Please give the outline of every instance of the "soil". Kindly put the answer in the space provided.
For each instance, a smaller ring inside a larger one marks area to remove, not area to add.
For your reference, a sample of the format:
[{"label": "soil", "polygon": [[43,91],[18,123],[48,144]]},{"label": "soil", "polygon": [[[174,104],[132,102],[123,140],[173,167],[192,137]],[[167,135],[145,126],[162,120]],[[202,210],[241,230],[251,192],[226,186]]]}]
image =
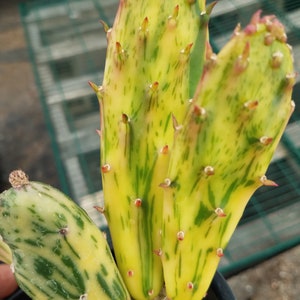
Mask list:
[{"label": "soil", "polygon": [[8,174],[14,169],[20,168],[26,171],[30,178],[34,179],[38,179],[58,187],[59,183],[53,156],[51,149],[51,142],[47,130],[33,74],[28,55],[26,42],[24,36],[18,10],[18,1],[0,1],[0,162],[1,190],[7,186],[7,182]]},{"label": "soil", "polygon": [[296,247],[270,259],[229,279],[227,279],[237,299],[238,300],[261,300],[265,299],[280,300],[296,300],[300,298],[300,246]]},{"label": "soil", "polygon": [[[0,191],[8,186],[7,179],[10,171],[17,168],[24,169],[31,178],[59,187],[58,176],[51,147],[51,141],[46,126],[39,97],[30,63],[18,10],[18,0],[0,1],[0,176],[1,182]],[[281,300],[293,300],[300,299],[300,245],[256,266],[228,279],[230,285],[235,293],[237,300],[260,300],[264,299]]]}]

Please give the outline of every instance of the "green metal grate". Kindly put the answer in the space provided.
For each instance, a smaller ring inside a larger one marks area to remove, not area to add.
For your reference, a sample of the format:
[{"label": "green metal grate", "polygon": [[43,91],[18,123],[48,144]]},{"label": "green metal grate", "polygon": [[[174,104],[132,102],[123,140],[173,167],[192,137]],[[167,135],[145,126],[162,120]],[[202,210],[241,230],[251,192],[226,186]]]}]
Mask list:
[{"label": "green metal grate", "polygon": [[[20,4],[20,11],[37,84],[52,143],[63,190],[85,208],[100,227],[104,224],[92,207],[102,201],[99,165],[99,139],[95,133],[100,124],[97,99],[87,83],[90,80],[100,84],[102,80],[106,47],[106,37],[98,21],[103,18],[108,24],[112,24],[118,0],[69,0],[62,1],[32,0]],[[237,230],[229,244],[219,269],[226,275],[233,274],[295,245],[300,243],[300,221],[298,215],[300,207],[300,105],[298,105],[267,174],[279,184],[279,188],[260,188],[249,203]],[[220,0],[214,10],[210,24],[210,38],[215,51],[219,50],[231,36],[233,30],[238,22],[243,26],[248,22],[252,14],[260,8],[265,14],[276,14],[286,26],[290,44],[294,47],[296,70],[300,71],[300,1],[269,0]],[[298,80],[294,90],[294,100],[300,99],[300,85]]]}]

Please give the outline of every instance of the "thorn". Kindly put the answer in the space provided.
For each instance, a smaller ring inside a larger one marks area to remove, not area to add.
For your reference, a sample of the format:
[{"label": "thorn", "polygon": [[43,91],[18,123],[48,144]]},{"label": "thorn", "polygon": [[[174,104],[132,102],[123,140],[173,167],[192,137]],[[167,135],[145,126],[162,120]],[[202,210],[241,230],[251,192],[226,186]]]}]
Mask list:
[{"label": "thorn", "polygon": [[177,19],[179,11],[179,5],[176,5],[173,11],[172,16],[171,14],[168,18],[168,26],[169,28],[173,28],[176,27],[177,22],[176,18]]},{"label": "thorn", "polygon": [[144,32],[148,31],[148,27],[149,23],[148,17],[145,17],[143,21],[141,26],[141,30]]},{"label": "thorn", "polygon": [[151,289],[148,291],[148,295],[151,296],[152,296],[154,292],[153,289]]},{"label": "thorn", "polygon": [[213,10],[213,9],[217,3],[219,1],[213,1],[213,2],[206,6],[206,13],[207,15],[211,15],[211,14]]},{"label": "thorn", "polygon": [[93,90],[96,94],[99,97],[97,98],[101,97],[104,92],[104,90],[103,86],[99,86],[92,82],[93,81],[88,81],[88,83]]},{"label": "thorn", "polygon": [[194,115],[198,117],[205,116],[206,116],[206,110],[204,108],[197,106],[199,105],[194,105],[193,112]]},{"label": "thorn", "polygon": [[165,145],[160,151],[160,153],[165,155],[169,153],[169,149],[168,145]]},{"label": "thorn", "polygon": [[134,204],[136,207],[141,207],[142,205],[142,200],[140,198],[136,198],[138,199],[135,199]]},{"label": "thorn", "polygon": [[111,170],[111,166],[108,164],[104,164],[101,168],[102,173],[107,173]]},{"label": "thorn", "polygon": [[177,4],[174,9],[173,12],[172,16],[170,16],[174,19],[176,19],[178,17],[179,11],[179,5]]},{"label": "thorn", "polygon": [[179,231],[177,234],[177,240],[181,241],[185,240],[184,239],[185,234],[184,231]]},{"label": "thorn", "polygon": [[101,130],[97,129],[96,128],[96,132],[99,137],[101,137]]},{"label": "thorn", "polygon": [[211,176],[215,174],[214,168],[211,166],[207,166],[204,168],[204,172],[207,176]]},{"label": "thorn", "polygon": [[287,42],[287,37],[286,33],[283,33],[282,35],[277,38],[280,42],[285,43]]},{"label": "thorn", "polygon": [[273,21],[273,19],[276,17],[273,15],[266,15],[268,16],[264,16],[261,20],[261,23],[265,24],[266,28],[266,30],[270,32],[272,31]]},{"label": "thorn", "polygon": [[216,251],[217,256],[219,257],[223,257],[224,256],[223,249],[222,248],[218,248]]},{"label": "thorn", "polygon": [[139,26],[139,31],[141,35],[142,38],[144,39],[148,36],[149,32],[149,21],[148,17],[145,17],[140,27]]},{"label": "thorn", "polygon": [[116,42],[116,51],[118,55],[121,55],[122,54],[124,50],[123,50],[121,45],[120,42]]},{"label": "thorn", "polygon": [[250,100],[252,101],[248,101],[244,103],[244,107],[250,110],[256,109],[259,103],[258,100]]},{"label": "thorn", "polygon": [[172,182],[171,181],[169,178],[166,178],[163,183],[159,184],[159,187],[166,188],[172,187],[171,186]]},{"label": "thorn", "polygon": [[183,125],[179,125],[177,120],[173,114],[172,115],[173,127],[175,131],[180,131],[183,127]]},{"label": "thorn", "polygon": [[273,33],[277,40],[283,43],[286,43],[287,41],[287,36],[285,32],[285,29],[283,25],[279,20],[275,18],[272,24],[271,32]]},{"label": "thorn", "polygon": [[261,19],[262,9],[260,9],[256,11],[253,15],[250,21],[251,24],[255,24],[260,23]]},{"label": "thorn", "polygon": [[127,56],[125,51],[122,47],[120,43],[121,42],[116,42],[115,47],[116,45],[116,61],[117,65],[124,64],[125,60],[126,60],[126,56]]},{"label": "thorn", "polygon": [[217,61],[217,55],[214,53],[212,48],[209,42],[207,40],[206,45],[206,63],[210,65],[215,65]]},{"label": "thorn", "polygon": [[180,51],[181,54],[188,56],[190,53],[191,49],[193,45],[193,43],[189,43],[191,44],[188,44],[185,48]]},{"label": "thorn", "polygon": [[172,15],[171,15],[167,18],[170,20],[171,19],[175,20],[178,16],[179,12],[179,5],[176,5],[174,8]]},{"label": "thorn", "polygon": [[288,88],[292,88],[294,86],[296,78],[296,73],[294,72],[292,73],[288,73],[286,76],[286,87]]},{"label": "thorn", "polygon": [[154,93],[157,92],[159,86],[159,82],[155,81],[155,82],[149,85],[149,89]]},{"label": "thorn", "polygon": [[163,254],[162,249],[158,248],[160,249],[154,250],[153,249],[153,253],[156,255],[160,257],[161,255],[162,257],[162,252]]},{"label": "thorn", "polygon": [[13,170],[9,175],[9,181],[12,187],[16,189],[19,189],[26,185],[30,185],[29,178],[26,174],[26,173],[21,170]]},{"label": "thorn", "polygon": [[239,36],[241,32],[241,25],[242,24],[238,23],[235,28],[233,32],[233,36]]},{"label": "thorn", "polygon": [[66,236],[68,234],[69,230],[69,228],[68,227],[64,227],[64,228],[59,229],[59,233],[63,236]]},{"label": "thorn", "polygon": [[272,143],[273,142],[273,138],[271,137],[266,136],[262,136],[259,140],[261,144],[266,145],[266,146]]},{"label": "thorn", "polygon": [[272,16],[267,16],[262,19],[262,23],[264,23],[266,27],[267,31],[269,31],[274,37],[274,38],[283,43],[286,43],[287,41],[287,36],[285,32],[285,29],[282,23],[277,19],[276,19],[274,15],[270,15]]},{"label": "thorn", "polygon": [[96,210],[102,214],[106,213],[105,212],[105,211],[104,207],[97,206],[93,206],[93,208],[97,209]]},{"label": "thorn", "polygon": [[271,63],[271,67],[274,68],[279,68],[282,63],[283,59],[284,56],[282,52],[278,51],[275,51],[277,52],[273,53]]},{"label": "thorn", "polygon": [[250,22],[246,27],[244,30],[244,31],[246,35],[251,35],[257,32],[257,25],[260,23],[262,10],[261,9],[254,13],[253,15]]},{"label": "thorn", "polygon": [[288,48],[290,52],[291,55],[293,51],[293,46],[289,44],[286,44],[286,45]]},{"label": "thorn", "polygon": [[122,121],[125,125],[126,124],[130,123],[130,119],[127,114],[123,113],[122,116]]},{"label": "thorn", "polygon": [[88,300],[88,294],[86,293],[82,295],[81,295],[79,299],[80,300]]},{"label": "thorn", "polygon": [[264,37],[264,45],[268,46],[272,44],[274,42],[275,38],[271,33],[267,32]]},{"label": "thorn", "polygon": [[223,210],[222,208],[217,208],[215,209],[215,213],[216,213],[218,217],[226,217],[226,215]]},{"label": "thorn", "polygon": [[250,48],[250,44],[248,41],[245,45],[243,52],[237,59],[235,65],[235,73],[238,74],[242,73],[247,67],[249,63]]},{"label": "thorn", "polygon": [[132,270],[128,270],[127,273],[128,278],[129,277],[133,277],[134,275],[134,271]]},{"label": "thorn", "polygon": [[110,28],[107,23],[103,20],[100,20],[100,22],[102,25],[105,32],[108,33],[108,32]]},{"label": "thorn", "polygon": [[260,178],[260,182],[261,182],[263,186],[269,186],[278,187],[278,184],[275,182],[271,180],[267,179],[266,175],[264,175]]},{"label": "thorn", "polygon": [[194,288],[194,284],[192,282],[188,282],[187,284],[187,288],[190,290],[192,290]]},{"label": "thorn", "polygon": [[97,93],[99,88],[96,84],[91,81],[88,81],[88,83],[92,89],[93,89],[95,93]]},{"label": "thorn", "polygon": [[296,105],[294,100],[291,100],[291,111],[292,113],[295,109]]},{"label": "thorn", "polygon": [[251,24],[251,23],[247,25],[244,29],[244,33],[247,35],[252,35],[256,33],[257,31],[257,24]]}]

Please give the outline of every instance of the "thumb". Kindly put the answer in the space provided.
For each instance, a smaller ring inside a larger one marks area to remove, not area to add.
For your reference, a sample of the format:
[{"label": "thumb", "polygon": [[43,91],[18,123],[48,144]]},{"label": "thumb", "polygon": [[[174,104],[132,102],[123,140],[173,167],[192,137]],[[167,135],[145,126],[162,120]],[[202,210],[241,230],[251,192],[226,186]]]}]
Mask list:
[{"label": "thumb", "polygon": [[9,265],[1,264],[0,265],[0,299],[3,299],[13,293],[17,288],[17,284],[13,274],[11,270]]}]

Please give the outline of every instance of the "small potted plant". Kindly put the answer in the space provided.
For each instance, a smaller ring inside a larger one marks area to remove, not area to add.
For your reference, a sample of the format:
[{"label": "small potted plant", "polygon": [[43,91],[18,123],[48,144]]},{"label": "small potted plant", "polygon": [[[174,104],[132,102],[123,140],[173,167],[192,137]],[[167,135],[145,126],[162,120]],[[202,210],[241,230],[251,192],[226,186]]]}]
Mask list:
[{"label": "small potted plant", "polygon": [[0,195],[0,233],[12,254],[12,262],[19,285],[33,299],[118,299],[167,299],[178,300],[201,299],[205,297],[225,248],[239,221],[249,199],[256,189],[263,185],[276,186],[275,182],[266,178],[265,173],[294,107],[291,95],[295,79],[292,56],[283,25],[273,16],[261,17],[260,11],[253,16],[249,24],[243,30],[238,24],[231,39],[217,55],[213,53],[208,36],[208,22],[214,4],[206,6],[204,0],[194,1],[121,0],[112,29],[104,24],[108,43],[104,78],[101,86],[90,83],[99,98],[101,124],[99,132],[101,148],[101,167],[105,206],[96,208],[106,216],[113,244],[114,258],[104,237],[85,212],[59,191],[42,183],[30,181],[22,171],[15,171],[10,174],[11,189]]}]

